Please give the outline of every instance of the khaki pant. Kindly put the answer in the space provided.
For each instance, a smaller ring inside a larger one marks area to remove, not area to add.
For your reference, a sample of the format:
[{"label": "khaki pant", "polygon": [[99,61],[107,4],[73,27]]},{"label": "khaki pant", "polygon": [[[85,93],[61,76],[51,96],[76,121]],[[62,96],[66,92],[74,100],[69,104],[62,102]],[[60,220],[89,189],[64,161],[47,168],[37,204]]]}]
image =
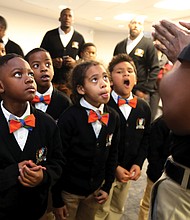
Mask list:
[{"label": "khaki pant", "polygon": [[149,211],[150,201],[151,190],[154,183],[147,177],[147,183],[143,198],[142,199],[140,205],[139,215],[138,220],[148,220]]},{"label": "khaki pant", "polygon": [[88,197],[71,194],[66,192],[62,192],[62,196],[67,207],[69,213],[69,217],[67,217],[67,220],[93,220],[95,219],[95,215],[100,205],[97,203],[94,197],[94,193],[88,196]]},{"label": "khaki pant", "polygon": [[101,205],[96,214],[95,220],[120,220],[124,212],[124,208],[127,197],[128,190],[130,185],[130,182],[126,183],[122,183],[115,180],[112,185],[112,187],[109,194],[108,200],[102,205]]}]

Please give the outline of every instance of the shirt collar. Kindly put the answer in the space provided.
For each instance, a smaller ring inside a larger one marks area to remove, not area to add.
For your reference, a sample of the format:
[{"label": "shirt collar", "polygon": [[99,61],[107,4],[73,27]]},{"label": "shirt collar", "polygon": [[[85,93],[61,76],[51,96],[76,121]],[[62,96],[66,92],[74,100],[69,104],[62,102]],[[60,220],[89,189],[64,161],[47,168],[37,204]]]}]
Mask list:
[{"label": "shirt collar", "polygon": [[5,46],[7,44],[8,40],[9,40],[7,36],[4,36],[2,39]]},{"label": "shirt collar", "polygon": [[[8,109],[7,111],[3,105],[3,101],[2,100],[1,105],[2,111],[7,121],[9,121],[10,115],[14,115],[8,111]],[[23,119],[27,116],[30,115],[30,105],[28,101],[27,103],[27,107],[25,113],[20,117],[19,117],[15,115],[14,116],[18,119]]]},{"label": "shirt collar", "polygon": [[58,29],[58,31],[60,35],[71,35],[72,36],[74,32],[74,29],[72,25],[71,28],[69,32],[67,33],[64,32],[61,28],[60,26]]},{"label": "shirt collar", "polygon": [[46,95],[50,95],[51,98],[51,96],[53,91],[53,87],[52,82],[49,88],[46,92],[42,94],[37,91],[36,90],[36,94],[38,97]]},{"label": "shirt collar", "polygon": [[94,107],[94,106],[89,103],[82,97],[80,100],[80,102],[81,106],[86,107],[84,108],[90,109],[96,112],[98,110],[102,113],[103,113],[104,105],[105,104],[101,104],[99,108]]},{"label": "shirt collar", "polygon": [[[116,103],[118,102],[118,98],[122,96],[119,96],[113,89],[111,93],[111,94],[113,98]],[[128,98],[127,97],[128,100],[133,99],[133,95],[131,91],[130,94]]]}]

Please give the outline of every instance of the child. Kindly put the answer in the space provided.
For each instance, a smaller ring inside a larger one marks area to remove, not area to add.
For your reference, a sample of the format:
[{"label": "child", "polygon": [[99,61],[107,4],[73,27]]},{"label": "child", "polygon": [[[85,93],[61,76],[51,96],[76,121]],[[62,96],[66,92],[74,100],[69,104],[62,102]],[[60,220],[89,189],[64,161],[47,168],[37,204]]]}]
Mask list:
[{"label": "child", "polygon": [[4,43],[0,40],[0,57],[5,55],[6,53],[5,47]]},{"label": "child", "polygon": [[37,220],[42,216],[46,209],[49,188],[55,183],[61,174],[64,159],[62,155],[62,148],[59,130],[54,120],[49,116],[40,111],[33,108],[29,103],[34,98],[36,90],[36,85],[34,79],[34,75],[29,65],[23,58],[16,54],[8,54],[0,58],[0,92],[2,100],[0,104],[1,131],[0,134],[0,182],[0,220],[7,220],[15,219],[26,220]]},{"label": "child", "polygon": [[64,204],[65,204],[69,214],[68,220],[85,220],[83,219],[93,220],[98,206],[107,200],[110,188],[114,179],[114,175],[117,158],[117,145],[119,138],[119,116],[114,110],[106,105],[110,97],[110,88],[109,75],[101,64],[96,61],[89,61],[77,65],[74,69],[72,75],[72,86],[74,106],[72,106],[63,113],[58,122],[62,139],[63,147],[63,151],[67,158],[67,162],[63,169],[64,176],[62,176],[60,180],[53,188],[53,202],[55,209],[54,211],[57,218],[66,216]]},{"label": "child", "polygon": [[36,96],[32,101],[36,108],[42,110],[42,111],[47,113],[50,115],[57,121],[60,115],[67,107],[71,105],[71,101],[69,97],[62,92],[53,87],[51,82],[54,75],[52,60],[49,53],[45,49],[41,48],[36,48],[32,50],[25,56],[25,58],[29,63],[31,67],[34,72],[34,77],[37,85],[37,89]]},{"label": "child", "polygon": [[104,219],[119,220],[122,216],[129,186],[130,180],[136,181],[140,176],[142,166],[147,154],[149,131],[151,116],[150,108],[146,101],[133,95],[131,91],[136,83],[136,69],[134,64],[131,58],[126,54],[121,54],[114,56],[109,64],[108,68],[111,74],[112,84],[113,89],[111,93],[111,97],[108,105],[112,107],[119,113],[120,117],[120,137],[118,151],[118,165],[116,169],[116,179],[112,186],[112,187],[108,201],[97,212],[96,219]]},{"label": "child", "polygon": [[90,43],[86,43],[82,46],[80,54],[81,60],[83,61],[96,60],[97,51],[96,47],[93,43],[89,42]]}]

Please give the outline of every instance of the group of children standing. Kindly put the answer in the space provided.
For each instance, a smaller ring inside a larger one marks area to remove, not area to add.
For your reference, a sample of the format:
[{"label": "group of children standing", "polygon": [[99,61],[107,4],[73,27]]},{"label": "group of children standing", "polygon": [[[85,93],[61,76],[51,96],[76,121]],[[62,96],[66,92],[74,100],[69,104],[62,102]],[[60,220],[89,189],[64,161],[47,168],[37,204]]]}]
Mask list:
[{"label": "group of children standing", "polygon": [[[2,128],[0,132],[1,151],[0,162],[0,219],[7,220],[17,217],[21,220],[27,219],[36,220],[41,218],[46,219],[89,220],[97,219],[119,220],[123,212],[129,186],[131,180],[137,180],[140,176],[142,165],[147,156],[151,118],[150,108],[146,101],[133,95],[132,90],[137,81],[137,75],[134,63],[127,54],[121,54],[114,56],[108,67],[109,73],[99,61],[91,60],[78,63],[72,71],[71,80],[72,96],[68,96],[54,88],[51,82],[54,75],[52,61],[50,55],[47,51],[41,48],[35,48],[26,55],[25,59],[15,54],[10,54],[0,57],[0,94],[2,99],[0,109]],[[50,218],[47,208],[52,204],[53,209]],[[11,124],[14,128],[9,131]]]}]

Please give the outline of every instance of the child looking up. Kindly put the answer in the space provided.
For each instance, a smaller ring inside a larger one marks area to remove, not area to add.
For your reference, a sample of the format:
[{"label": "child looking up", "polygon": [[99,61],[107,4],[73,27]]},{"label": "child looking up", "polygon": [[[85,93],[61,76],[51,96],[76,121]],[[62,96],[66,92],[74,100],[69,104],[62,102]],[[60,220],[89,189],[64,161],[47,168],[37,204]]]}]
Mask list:
[{"label": "child looking up", "polygon": [[0,207],[0,220],[7,220],[15,219],[26,220],[37,220],[42,216],[46,209],[49,189],[55,182],[60,177],[64,160],[62,154],[59,130],[54,120],[46,114],[30,106],[29,102],[34,98],[36,90],[36,85],[34,79],[34,75],[29,65],[23,58],[16,54],[8,54],[0,58],[0,92],[2,100],[0,104],[1,132],[0,130]]},{"label": "child looking up", "polygon": [[42,110],[42,111],[47,113],[52,116],[57,121],[60,115],[67,107],[71,105],[71,101],[69,97],[62,92],[53,87],[51,82],[54,75],[54,72],[51,58],[49,52],[42,48],[36,48],[28,52],[28,53],[25,57],[25,58],[29,63],[34,73],[34,77],[37,85],[37,90],[35,98],[32,101],[36,108]]},{"label": "child looking up", "polygon": [[120,137],[118,149],[118,162],[115,175],[116,179],[112,186],[111,192],[108,200],[101,209],[99,209],[95,219],[117,220],[121,219],[121,217],[124,211],[124,207],[131,179],[132,180],[136,181],[140,176],[143,163],[146,158],[147,154],[149,133],[150,126],[151,116],[150,108],[147,102],[142,99],[137,97],[132,94],[132,90],[135,84],[137,79],[136,74],[136,69],[134,63],[130,57],[126,54],[121,54],[114,56],[109,64],[108,68],[111,74],[112,88],[111,97],[108,105],[115,109],[119,113],[120,117]]},{"label": "child looking up", "polygon": [[89,61],[77,65],[74,69],[72,75],[72,90],[74,105],[68,108],[61,116],[58,122],[60,130],[63,146],[63,151],[67,158],[67,162],[63,169],[63,175],[53,189],[53,202],[57,219],[62,219],[67,213],[64,208],[66,207],[69,215],[66,220],[85,220],[83,219],[93,220],[98,206],[106,201],[113,181],[117,159],[117,145],[119,138],[119,116],[113,109],[107,106],[110,96],[110,85],[109,76],[104,67],[99,62],[93,61]]}]

